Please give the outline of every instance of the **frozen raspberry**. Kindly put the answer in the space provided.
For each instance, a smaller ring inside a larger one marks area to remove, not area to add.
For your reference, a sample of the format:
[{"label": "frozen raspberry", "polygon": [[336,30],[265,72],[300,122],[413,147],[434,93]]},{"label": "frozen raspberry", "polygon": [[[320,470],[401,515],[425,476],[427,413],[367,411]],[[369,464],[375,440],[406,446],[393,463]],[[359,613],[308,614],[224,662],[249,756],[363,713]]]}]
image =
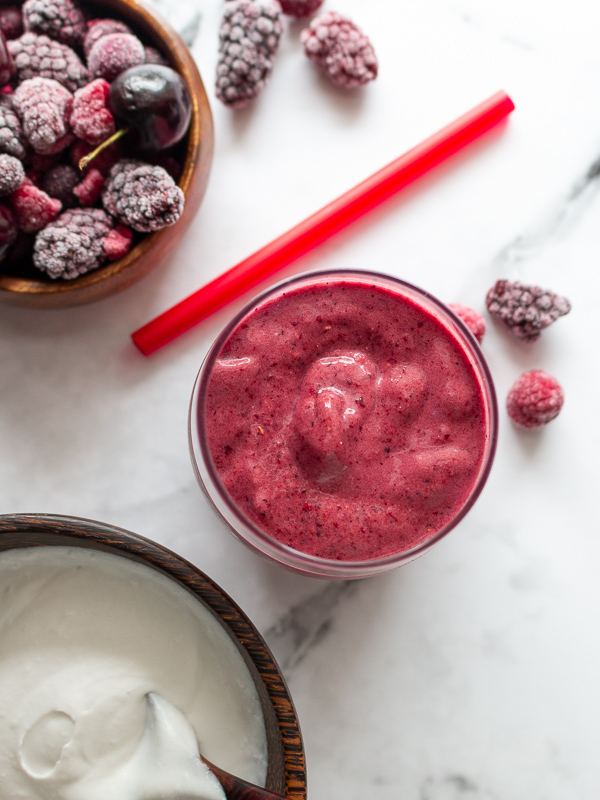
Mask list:
[{"label": "frozen raspberry", "polygon": [[296,17],[304,17],[313,14],[322,4],[324,0],[279,0],[282,9],[285,14]]},{"label": "frozen raspberry", "polygon": [[103,248],[104,253],[110,261],[114,261],[124,256],[130,250],[132,241],[132,233],[130,229],[122,225],[118,225],[112,230],[111,230],[104,241]]},{"label": "frozen raspberry", "polygon": [[0,152],[15,156],[16,158],[23,159],[26,154],[26,142],[23,133],[20,121],[13,107],[12,96],[5,96],[0,99]]},{"label": "frozen raspberry", "polygon": [[125,70],[144,63],[145,59],[144,47],[138,38],[131,34],[121,33],[113,33],[101,37],[93,46],[88,57],[88,67],[92,76],[101,77],[110,82]]},{"label": "frozen raspberry", "polygon": [[87,83],[89,79],[88,72],[77,55],[71,48],[44,35],[38,35],[32,32],[26,32],[20,37],[7,43],[16,68],[18,81],[23,81],[31,78],[40,77],[56,80],[72,92]]},{"label": "frozen raspberry", "polygon": [[104,244],[114,225],[109,215],[101,209],[89,208],[67,210],[37,234],[35,241],[33,259],[35,266],[49,275],[53,279],[72,279],[102,265],[105,260]]},{"label": "frozen raspberry", "polygon": [[144,47],[145,55],[145,63],[157,64],[165,66],[169,66],[168,62],[162,55],[158,50],[153,47],[147,46]]},{"label": "frozen raspberry", "polygon": [[139,232],[152,232],[175,223],[181,214],[184,206],[184,194],[164,168],[133,160],[122,160],[111,169],[102,197],[103,206],[108,212],[128,226]]},{"label": "frozen raspberry", "polygon": [[96,169],[92,168],[86,174],[83,180],[73,189],[73,193],[78,197],[79,201],[82,206],[94,206],[100,197],[105,180],[102,174]]},{"label": "frozen raspberry", "polygon": [[557,417],[564,403],[564,395],[562,387],[554,377],[541,370],[532,370],[521,375],[512,386],[507,397],[507,410],[510,417],[518,426],[530,429],[540,428]]},{"label": "frozen raspberry", "polygon": [[80,180],[80,176],[74,168],[68,165],[61,164],[54,167],[44,174],[41,179],[41,189],[51,197],[55,198],[61,201],[63,209],[67,209],[75,205],[76,199],[73,193],[73,190]]},{"label": "frozen raspberry", "polygon": [[377,77],[378,63],[374,50],[368,39],[354,23],[335,12],[327,12],[312,20],[309,27],[301,32],[301,40],[306,54],[336,85],[348,88],[360,86]]},{"label": "frozen raspberry", "polygon": [[567,314],[571,308],[570,302],[565,298],[552,293],[537,286],[527,286],[517,282],[511,283],[505,280],[498,280],[487,294],[486,305],[489,312],[503,321],[517,338],[529,340],[535,340],[543,330],[560,317]]},{"label": "frozen raspberry", "polygon": [[38,153],[47,154],[57,153],[69,145],[74,140],[68,125],[74,99],[69,91],[55,80],[38,77],[23,81],[17,88],[13,96],[13,106],[21,120],[23,131],[33,149]]},{"label": "frozen raspberry", "polygon": [[13,156],[6,154],[0,154],[0,196],[5,196],[10,194],[18,188],[23,182],[25,178],[25,171],[22,162]]},{"label": "frozen raspberry", "polygon": [[87,59],[94,44],[101,38],[106,35],[114,33],[125,33],[132,34],[131,29],[124,23],[118,20],[112,19],[95,19],[88,22],[88,30],[83,41],[83,48],[84,54]]},{"label": "frozen raspberry", "polygon": [[281,17],[281,7],[276,0],[230,0],[226,3],[219,33],[220,41],[216,80],[216,96],[225,104],[233,108],[241,107],[256,98],[265,85],[272,71],[272,60],[278,48],[283,28]]},{"label": "frozen raspberry", "polygon": [[66,45],[79,45],[86,31],[86,25],[83,13],[71,0],[26,0],[22,9],[25,30],[45,35]]},{"label": "frozen raspberry", "polygon": [[19,188],[11,196],[12,205],[20,229],[27,233],[38,231],[57,218],[61,210],[61,203],[58,199],[52,198],[26,178]]},{"label": "frozen raspberry", "polygon": [[75,92],[70,124],[74,134],[79,138],[93,145],[98,145],[114,133],[115,129],[114,118],[106,106],[106,102],[110,88],[109,84],[103,78],[98,78]]},{"label": "frozen raspberry", "polygon": [[447,303],[448,307],[466,324],[480,344],[486,332],[486,325],[483,316],[473,308],[457,303]]},{"label": "frozen raspberry", "polygon": [[[125,151],[121,141],[117,141],[112,144],[100,152],[89,165],[84,168],[83,173],[84,173],[93,167],[106,176],[111,168],[120,160],[125,157]],[[94,149],[95,146],[81,140],[76,140],[69,151],[69,155],[72,165],[78,169],[80,160]]]},{"label": "frozen raspberry", "polygon": [[23,22],[20,6],[5,6],[0,8],[0,28],[6,39],[14,39],[19,37],[23,32]]}]

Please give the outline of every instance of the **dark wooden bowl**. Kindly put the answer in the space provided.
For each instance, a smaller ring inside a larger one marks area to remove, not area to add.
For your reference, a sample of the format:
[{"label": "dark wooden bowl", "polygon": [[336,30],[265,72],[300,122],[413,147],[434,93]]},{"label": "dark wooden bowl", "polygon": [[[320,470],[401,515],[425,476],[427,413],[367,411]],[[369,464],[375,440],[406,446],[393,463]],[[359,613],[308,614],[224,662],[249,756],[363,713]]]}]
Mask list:
[{"label": "dark wooden bowl", "polygon": [[266,724],[268,753],[268,762],[266,788],[293,800],[306,800],[306,783],[305,758],[300,729],[295,710],[282,675],[264,640],[247,617],[231,598],[205,574],[179,556],[156,543],[125,530],[86,519],[40,514],[26,515],[0,515],[0,551],[33,546],[76,546],[109,552],[144,564],[166,575],[191,592],[217,618],[236,645],[249,669],[258,691]]},{"label": "dark wooden bowl", "polygon": [[210,107],[199,72],[188,48],[178,34],[152,10],[137,0],[95,0],[82,5],[92,18],[114,17],[125,21],[145,43],[156,47],[167,59],[172,67],[182,75],[190,91],[193,106],[190,128],[183,142],[178,145],[182,170],[178,183],[185,195],[185,207],[182,215],[175,225],[144,236],[125,257],[72,280],[53,280],[46,277],[32,265],[30,258],[24,259],[11,274],[4,273],[0,262],[0,303],[39,308],[61,308],[89,303],[109,296],[129,287],[161,264],[176,245],[191,222],[200,204],[206,189],[213,155],[213,125]]}]

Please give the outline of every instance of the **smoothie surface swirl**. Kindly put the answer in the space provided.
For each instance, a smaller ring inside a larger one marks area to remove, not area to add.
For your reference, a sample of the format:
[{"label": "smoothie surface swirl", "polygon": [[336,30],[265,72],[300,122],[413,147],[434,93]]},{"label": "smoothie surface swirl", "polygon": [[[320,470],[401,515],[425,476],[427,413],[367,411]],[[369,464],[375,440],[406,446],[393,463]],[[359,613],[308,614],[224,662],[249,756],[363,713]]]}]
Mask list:
[{"label": "smoothie surface swirl", "polygon": [[269,296],[237,324],[218,355],[208,381],[205,408],[206,436],[216,471],[234,503],[263,532],[295,550],[323,558],[345,561],[368,560],[404,552],[432,538],[457,516],[466,503],[480,472],[488,433],[483,390],[461,336],[449,324],[407,295],[361,276],[310,281]]}]

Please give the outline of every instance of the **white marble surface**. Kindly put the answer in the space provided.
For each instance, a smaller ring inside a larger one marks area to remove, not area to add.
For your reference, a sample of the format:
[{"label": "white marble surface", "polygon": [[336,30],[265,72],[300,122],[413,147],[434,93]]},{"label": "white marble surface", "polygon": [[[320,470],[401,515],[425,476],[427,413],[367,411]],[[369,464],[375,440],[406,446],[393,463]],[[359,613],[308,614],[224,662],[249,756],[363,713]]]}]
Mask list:
[{"label": "white marble surface", "polygon": [[[600,289],[600,90],[599,6],[591,0],[549,4],[536,0],[433,0],[429,3],[349,0],[324,5],[352,16],[371,37],[380,58],[380,78],[362,91],[341,95],[317,76],[297,45],[298,24],[288,25],[271,83],[254,107],[235,115],[217,104],[212,87],[221,0],[201,0],[199,32],[189,35],[213,105],[217,145],[209,191],[190,231],[165,266],[122,295],[83,308],[46,312],[0,307],[0,512],[51,512],[89,517],[128,528],[177,550],[212,576],[241,604],[270,643],[289,681],[304,733],[311,800],[414,798],[418,800],[594,800],[600,796],[600,700],[598,482],[598,300]],[[487,487],[470,515],[443,543],[419,560],[385,576],[351,584],[322,582],[291,575],[257,558],[219,527],[193,478],[186,443],[187,408],[194,377],[213,338],[241,301],[147,360],[129,344],[131,331],[501,87],[510,93],[518,107],[506,127],[287,271],[346,266],[379,269],[419,284],[446,301],[460,301],[482,309],[485,292],[498,276],[539,284],[570,297],[574,309],[533,344],[521,344],[491,323],[484,345],[502,404],[509,385],[523,370],[538,367],[555,374],[566,388],[562,416],[540,433],[520,433],[503,414],[497,458]]]}]

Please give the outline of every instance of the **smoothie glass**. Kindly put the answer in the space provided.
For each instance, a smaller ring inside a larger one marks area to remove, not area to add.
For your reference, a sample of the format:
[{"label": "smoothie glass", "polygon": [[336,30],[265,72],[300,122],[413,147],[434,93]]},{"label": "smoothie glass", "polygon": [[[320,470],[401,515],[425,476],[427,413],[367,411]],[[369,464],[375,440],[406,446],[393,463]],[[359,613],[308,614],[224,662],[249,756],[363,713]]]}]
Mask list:
[{"label": "smoothie glass", "polygon": [[[414,560],[431,548],[464,518],[483,489],[491,468],[497,443],[498,417],[496,397],[491,375],[474,335],[447,306],[418,287],[386,275],[360,270],[334,270],[306,273],[283,281],[257,296],[235,316],[218,337],[206,357],[195,382],[189,411],[189,444],[195,474],[210,503],[232,533],[259,555],[299,573],[322,578],[353,579],[376,575]],[[246,465],[246,443],[255,440],[259,449],[256,462]],[[222,373],[234,378],[234,390],[215,391]],[[232,457],[241,468],[235,474],[222,466],[239,442],[244,442]],[[293,544],[314,535],[329,549]],[[261,409],[243,407],[247,397],[261,397]],[[369,551],[369,542],[387,541],[385,549]],[[232,494],[255,498],[247,509]],[[290,537],[280,535],[288,513]],[[389,549],[397,527],[398,545]],[[261,512],[261,498],[269,509],[268,516]],[[345,542],[336,553],[336,541]],[[306,486],[298,482],[308,475]]]}]

